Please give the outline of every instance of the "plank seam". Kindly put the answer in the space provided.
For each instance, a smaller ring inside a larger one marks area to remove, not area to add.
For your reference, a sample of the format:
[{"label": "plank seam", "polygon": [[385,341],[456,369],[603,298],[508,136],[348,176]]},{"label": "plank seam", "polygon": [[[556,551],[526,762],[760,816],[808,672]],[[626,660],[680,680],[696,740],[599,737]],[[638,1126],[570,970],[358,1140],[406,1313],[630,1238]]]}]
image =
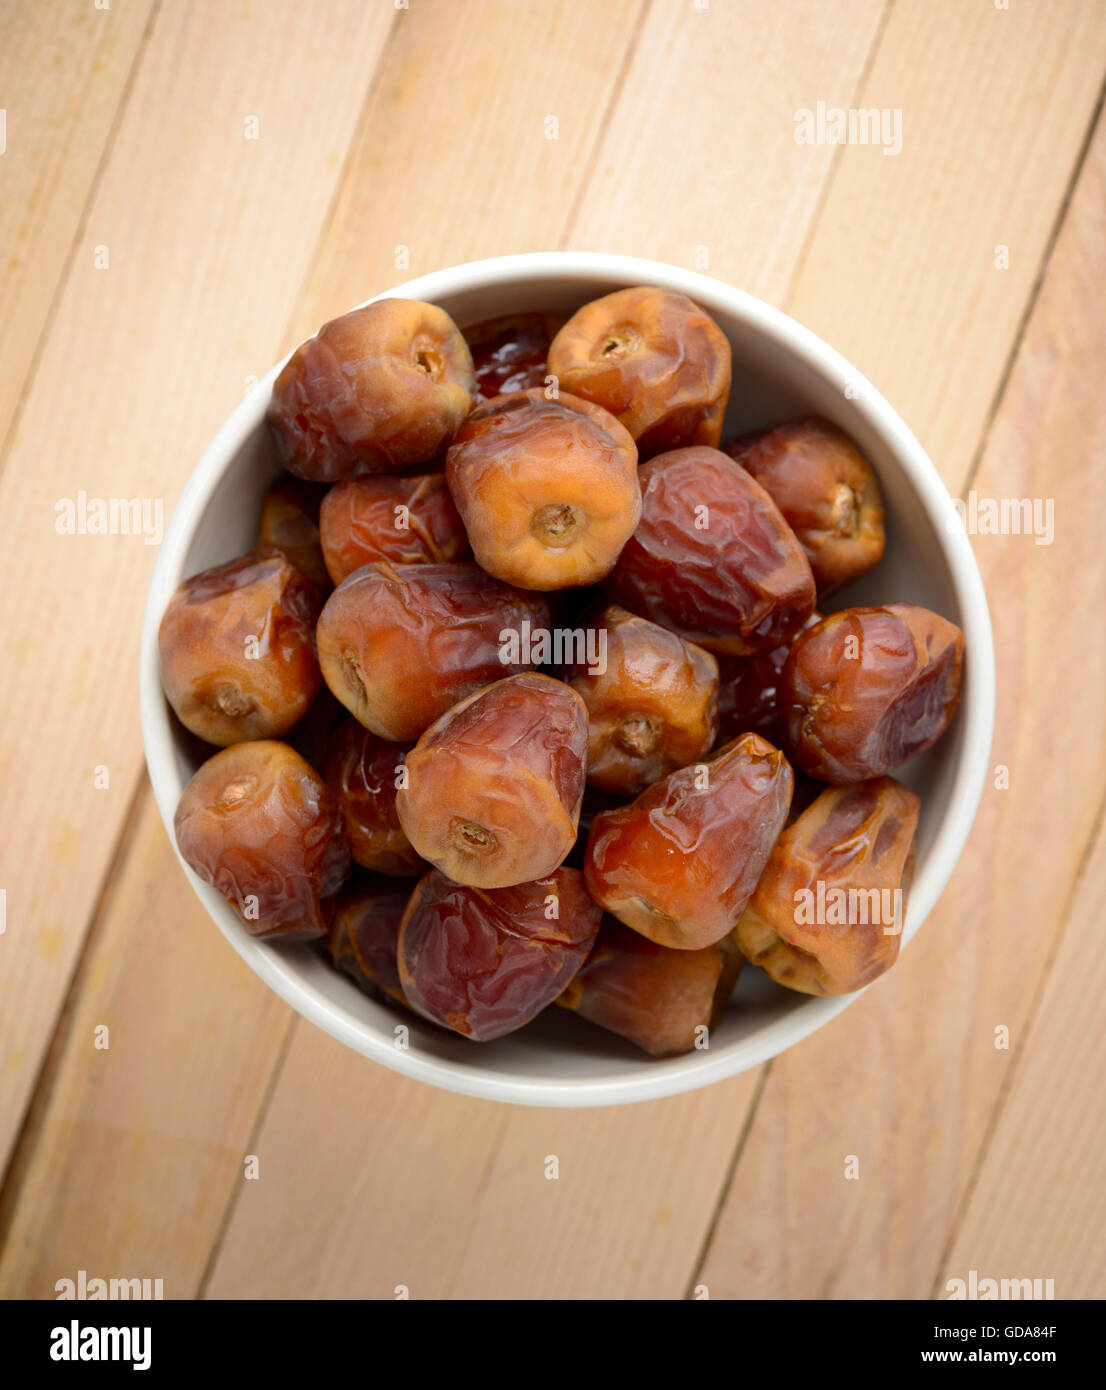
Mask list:
[{"label": "plank seam", "polygon": [[[835,183],[846,146],[841,143],[834,148],[829,169],[825,178],[809,223],[809,228],[791,275],[781,303],[785,308],[792,302],[800,279],[814,245],[829,196]],[[853,91],[852,107],[858,104],[875,63],[894,7],[895,0],[889,0],[884,9],[870,43],[869,48]]]},{"label": "plank seam", "polygon": [[16,1132],[9,1161],[0,1184],[0,1265],[7,1252],[11,1223],[23,1186],[32,1167],[42,1124],[51,1104],[62,1069],[81,993],[104,929],[108,903],[124,873],[136,840],[139,821],[146,798],[146,782],[144,776],[136,784],[123,820],[121,832],[105,870],[89,922],[73,965],[49,1043],[45,1051]]},{"label": "plank seam", "polygon": [[634,28],[629,40],[601,117],[597,124],[597,133],[591,147],[583,176],[564,223],[558,243],[559,249],[565,249],[570,240],[584,200],[591,186],[599,155],[611,126],[611,118],[621,98],[629,71],[639,47],[645,24],[652,9],[652,0],[643,0]]},{"label": "plank seam", "polygon": [[1027,330],[1049,271],[1055,250],[1096,133],[1106,99],[1106,73],[1104,75],[1094,109],[1089,120],[1083,142],[1076,156],[1070,177],[1042,252],[1036,275],[1025,302],[1003,369],[981,428],[979,442],[973,454],[966,477],[961,489],[961,496],[966,498],[981,466],[990,435],[1008,389]]},{"label": "plank seam", "polygon": [[752,1097],[749,1103],[745,1119],[716,1199],[712,1215],[700,1246],[684,1295],[685,1301],[691,1300],[714,1239],[745,1145],[752,1128],[773,1062],[769,1060],[762,1068]]},{"label": "plank seam", "polygon": [[300,307],[308,301],[307,291],[322,249],[326,243],[349,178],[349,169],[359,144],[360,136],[367,123],[369,110],[381,84],[388,57],[397,39],[403,11],[396,9],[381,47],[377,61],[352,129],[354,133],[348,143],[326,213],[320,225],[313,253],[308,260],[295,297],[290,321],[286,329],[286,334],[295,327]]},{"label": "plank seam", "polygon": [[[288,1022],[271,1072],[251,1125],[243,1155],[256,1153],[260,1136],[272,1097],[279,1082],[299,1021],[299,1015],[290,1009]],[[229,1194],[201,1275],[193,1295],[194,1300],[205,1300],[208,1285],[215,1271],[225,1238],[242,1193],[245,1179],[240,1173]]]},{"label": "plank seam", "polygon": [[1048,983],[1070,922],[1076,900],[1081,890],[1101,835],[1106,826],[1106,793],[1091,821],[1089,833],[1077,864],[1058,924],[1053,933],[1048,952],[1024,1018],[1019,1041],[1014,1049],[1002,1080],[963,1195],[954,1212],[948,1237],[936,1266],[930,1298],[936,1300],[952,1252],[968,1214],[999,1127],[1006,1104],[1019,1078],[1029,1050]]},{"label": "plank seam", "polygon": [[99,192],[100,184],[120,126],[131,99],[137,75],[145,55],[157,19],[161,12],[162,0],[152,0],[151,10],[139,41],[108,130],[66,254],[63,261],[13,408],[9,426],[0,443],[0,477],[4,472],[47,342],[51,336],[63,296],[69,281],[79,248],[86,231],[92,206]]}]

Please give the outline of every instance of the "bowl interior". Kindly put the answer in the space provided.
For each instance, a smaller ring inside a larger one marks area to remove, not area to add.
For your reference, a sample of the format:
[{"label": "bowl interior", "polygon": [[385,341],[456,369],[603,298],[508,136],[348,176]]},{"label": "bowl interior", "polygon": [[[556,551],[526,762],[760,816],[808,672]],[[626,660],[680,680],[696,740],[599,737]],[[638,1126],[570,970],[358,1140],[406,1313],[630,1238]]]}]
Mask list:
[{"label": "bowl interior", "polygon": [[[388,293],[431,300],[446,309],[463,328],[490,316],[531,309],[570,312],[595,296],[632,283],[666,284],[692,294],[718,321],[733,347],[734,383],[727,419],[727,434],[813,412],[824,415],[852,435],[878,472],[887,510],[888,545],[877,570],[833,599],[828,608],[905,599],[932,608],[965,628],[969,655],[965,697],[954,725],[937,746],[896,773],[922,797],[915,880],[903,936],[908,941],[940,893],[970,826],[989,746],[989,630],[981,588],[964,534],[948,524],[949,500],[934,470],[892,410],[838,355],[784,316],[717,282],[661,265],[569,256],[504,258],[430,276]],[[250,939],[219,895],[192,878],[209,911],[240,954],[298,1010],[358,1051],[397,1069],[466,1093],[531,1103],[594,1104],[656,1096],[700,1085],[762,1061],[822,1025],[850,1000],[808,998],[779,988],[752,966],[744,971],[727,1014],[710,1039],[709,1049],[675,1059],[651,1060],[622,1040],[554,1008],[518,1034],[480,1046],[369,1000],[309,948],[278,948]],[[180,579],[252,547],[264,491],[278,470],[262,420],[275,368],[239,407],[216,438],[182,497],[163,547],[144,633],[144,731],[155,790],[168,827],[179,792],[208,751],[172,720],[156,682],[156,628],[165,602]]]}]

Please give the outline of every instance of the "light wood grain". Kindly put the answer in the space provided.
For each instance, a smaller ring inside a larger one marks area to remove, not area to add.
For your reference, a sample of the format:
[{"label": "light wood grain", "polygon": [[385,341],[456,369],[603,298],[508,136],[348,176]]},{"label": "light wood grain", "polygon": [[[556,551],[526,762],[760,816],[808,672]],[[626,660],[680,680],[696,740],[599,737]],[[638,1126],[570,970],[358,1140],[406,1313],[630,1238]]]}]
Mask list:
[{"label": "light wood grain", "polygon": [[[1094,288],[1101,274],[1102,134],[1067,217],[973,485],[984,496],[1053,499],[1056,541],[1038,547],[1031,537],[978,535],[972,539],[993,605],[999,696],[993,762],[1008,769],[1009,787],[988,787],[970,843],[940,904],[898,968],[833,1025],[774,1062],[702,1274],[721,1297],[927,1297],[1006,1081],[1013,1051],[996,1048],[996,1029],[1007,1028],[1014,1048],[1022,1044],[1034,1000],[1063,921],[1068,896],[1099,810],[1106,769],[1101,693],[1106,676],[1106,643],[1089,617],[1106,605],[1106,556],[1088,519],[1106,508],[1106,479],[1098,462],[1106,445],[1106,414],[1091,364],[1103,360],[1103,328]],[[1040,1136],[1050,1174],[1063,1166],[1062,1135]],[[860,1179],[845,1177],[847,1155],[860,1158]]]},{"label": "light wood grain", "polygon": [[565,0],[521,7],[508,0],[485,0],[475,12],[447,0],[420,0],[401,16],[394,43],[358,133],[329,230],[297,309],[305,333],[374,292],[442,266],[494,255],[548,249],[559,244],[573,202],[588,177],[592,154],[609,102],[621,88],[623,59],[643,12],[643,0],[611,0],[601,6],[584,6]]},{"label": "light wood grain", "polygon": [[839,153],[831,145],[801,146],[795,142],[795,110],[822,99],[847,108],[855,102],[887,9],[886,0],[805,0],[766,8],[755,0],[731,0],[698,8],[688,0],[658,0],[649,10],[625,89],[600,138],[590,194],[574,216],[569,241],[579,249],[603,249],[647,256],[698,269],[778,303],[782,302]]},{"label": "light wood grain", "polygon": [[[19,1124],[130,799],[141,759],[137,713],[138,634],[145,591],[157,551],[139,537],[56,534],[56,500],[87,496],[162,499],[166,515],[206,441],[245,387],[248,374],[264,372],[273,357],[311,255],[392,14],[351,1],[333,6],[323,36],[306,8],[290,0],[248,12],[207,1],[162,10],[148,41],[28,396],[0,485],[0,548],[20,587],[6,624],[7,655],[0,673],[0,763],[7,793],[0,847],[0,881],[7,889],[7,930],[0,944],[0,1154],[6,1153]],[[95,268],[96,246],[108,247],[109,269]],[[303,101],[303,92],[326,87],[326,102]],[[94,787],[95,767],[108,769],[109,787]],[[250,115],[259,117],[258,140],[245,138]]]},{"label": "light wood grain", "polygon": [[[1013,3],[1008,9],[956,0],[895,4],[857,105],[902,110],[902,152],[890,157],[871,147],[847,146],[787,306],[802,322],[830,339],[884,393],[918,434],[952,491],[959,491],[972,463],[1057,215],[1101,91],[1106,54],[1106,27],[1100,0],[1067,0],[1045,6]],[[1009,269],[995,269],[996,247],[1009,250]]]},{"label": "light wood grain", "polygon": [[[51,1086],[40,1102],[49,1122],[35,1124],[36,1139],[8,1186],[16,1209],[2,1214],[11,1221],[0,1267],[0,1297],[52,1298],[56,1281],[84,1269],[91,1275],[161,1278],[166,1298],[191,1297],[217,1235],[227,1202],[242,1174],[257,1111],[290,1021],[290,1010],[234,955],[200,912],[155,815],[141,817],[112,894],[112,908],[76,981],[74,999],[51,1069]],[[180,988],[192,988],[187,1009],[179,1006]],[[106,1048],[96,1046],[99,1028],[107,1028]]]},{"label": "light wood grain", "polygon": [[[1049,665],[1059,673],[1049,684],[1056,705],[1040,709],[1036,740],[1026,734],[1010,760],[1012,774],[1021,785],[1024,820],[1039,833],[1031,852],[1030,873],[1042,873],[1051,846],[1040,832],[1055,817],[1079,845],[1090,804],[1076,770],[1085,758],[1103,786],[1104,709],[1101,694],[1106,673],[1106,632],[1095,616],[1106,597],[1103,557],[1088,518],[1103,517],[1106,500],[1101,461],[1106,454],[1106,414],[1100,386],[1106,355],[1106,324],[1100,311],[1100,288],[1106,268],[1106,124],[1101,121],[1015,371],[1009,397],[1021,407],[1004,413],[985,462],[1017,487],[1026,455],[1054,458],[1050,488],[1070,469],[1072,481],[1056,494],[1056,546],[1052,549],[1047,584],[1039,584],[1022,658],[1035,683]],[[1027,1031],[1018,1034],[1013,1077],[964,1219],[935,1291],[942,1297],[946,1281],[976,1269],[980,1275],[1054,1278],[1056,1297],[1101,1299],[1106,1293],[1102,1159],[1106,1140],[1105,1046],[1101,1003],[1106,994],[1101,939],[1106,880],[1106,836],[1100,818],[1036,1015]],[[1056,614],[1072,605],[1084,621],[1081,641],[1056,623]],[[1013,976],[1024,967],[1014,941],[1003,947],[1005,973]],[[1020,908],[1046,940],[1050,916],[1033,919],[1034,901]],[[1072,673],[1088,692],[1086,704],[1071,701]],[[1039,769],[1041,780],[1034,795],[1032,778]]]},{"label": "light wood grain", "polygon": [[[746,1108],[753,1079],[741,1077],[708,1091],[624,1109],[533,1112],[441,1094],[367,1066],[353,1070],[339,1046],[301,1023],[257,1142],[262,1178],[243,1183],[207,1294],[211,1297],[292,1297],[307,1287],[318,1297],[391,1298],[402,1284],[413,1299],[621,1298],[680,1295],[693,1271],[733,1139],[729,1119]],[[287,1240],[288,1221],[295,1224],[296,1241]],[[342,1114],[340,1141],[334,1121]]]},{"label": "light wood grain", "polygon": [[78,230],[153,7],[153,0],[135,0],[108,10],[96,9],[89,0],[65,0],[49,5],[27,2],[6,4],[0,22],[0,100],[3,104],[4,147],[0,160],[0,442],[6,437]]},{"label": "light wood grain", "polygon": [[966,1217],[942,1271],[934,1296],[947,1297],[949,1280],[971,1277],[1052,1279],[1056,1299],[1102,1299],[1106,1291],[1106,1263],[1101,1236],[1106,1220],[1106,1189],[1101,1180],[1102,1156],[1106,1142],[1106,1111],[1101,1080],[1106,1068],[1106,1038],[1102,1026],[1102,1002],[1106,989],[1106,972],[1101,944],[1103,899],[1106,895],[1106,835],[1101,828],[1084,872],[1038,1013],[1028,1031],[998,1127],[972,1191]]}]

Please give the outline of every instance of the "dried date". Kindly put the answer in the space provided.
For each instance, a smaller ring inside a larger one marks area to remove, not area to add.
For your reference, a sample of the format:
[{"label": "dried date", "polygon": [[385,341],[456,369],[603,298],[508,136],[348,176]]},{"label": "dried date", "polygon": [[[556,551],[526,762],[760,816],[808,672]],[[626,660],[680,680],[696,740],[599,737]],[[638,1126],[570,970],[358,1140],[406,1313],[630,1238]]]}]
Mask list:
[{"label": "dried date", "polygon": [[731,931],[746,905],[787,816],[793,788],[792,771],[781,753],[756,735],[745,735],[724,748],[711,762],[679,770],[648,789],[626,807],[596,816],[588,847],[585,872],[588,889],[594,899],[631,928],[659,944],[680,949],[696,949],[715,943]]},{"label": "dried date", "polygon": [[602,913],[586,894],[580,872],[561,867],[541,880],[493,889],[478,889],[454,883],[437,870],[426,875],[418,884],[402,921],[399,945],[399,974],[406,1001],[420,1014],[475,1041],[489,1041],[521,1028],[560,994],[584,961],[595,939]]}]

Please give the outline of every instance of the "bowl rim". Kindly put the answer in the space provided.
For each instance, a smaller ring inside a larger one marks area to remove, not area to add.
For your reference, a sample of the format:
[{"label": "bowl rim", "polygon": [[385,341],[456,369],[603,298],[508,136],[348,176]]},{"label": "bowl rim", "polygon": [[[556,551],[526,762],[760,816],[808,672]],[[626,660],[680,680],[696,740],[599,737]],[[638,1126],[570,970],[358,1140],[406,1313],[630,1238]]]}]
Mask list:
[{"label": "bowl rim", "polygon": [[[747,1039],[726,1046],[663,1060],[629,1058],[622,1074],[592,1078],[520,1077],[399,1048],[302,978],[294,961],[246,933],[220,895],[198,878],[180,856],[173,828],[174,809],[183,787],[175,763],[172,724],[160,683],[157,636],[163,610],[183,575],[183,564],[207,505],[229,465],[264,419],[272,383],[290,352],[249,390],[216,432],[184,486],[165,532],[148,593],[141,634],[140,673],[141,726],[147,765],[157,804],[176,856],[210,916],[248,966],[295,1011],[356,1052],[408,1077],[472,1097],[526,1105],[591,1107],[657,1099],[708,1085],[763,1063],[817,1031],[864,993],[822,998],[812,996]],[[361,301],[401,297],[435,302],[438,297],[530,278],[563,278],[586,288],[587,282],[659,285],[686,294],[712,312],[717,307],[800,358],[845,395],[887,445],[932,522],[958,603],[971,668],[957,717],[963,721],[960,756],[944,816],[924,866],[913,884],[903,934],[905,948],[946,886],[970,832],[988,773],[995,709],[995,670],[991,622],[982,579],[964,526],[948,524],[957,515],[943,480],[910,429],[877,389],[836,350],[790,316],[745,291],[697,271],[649,259],[605,252],[526,252],[473,261],[427,273]]]}]

